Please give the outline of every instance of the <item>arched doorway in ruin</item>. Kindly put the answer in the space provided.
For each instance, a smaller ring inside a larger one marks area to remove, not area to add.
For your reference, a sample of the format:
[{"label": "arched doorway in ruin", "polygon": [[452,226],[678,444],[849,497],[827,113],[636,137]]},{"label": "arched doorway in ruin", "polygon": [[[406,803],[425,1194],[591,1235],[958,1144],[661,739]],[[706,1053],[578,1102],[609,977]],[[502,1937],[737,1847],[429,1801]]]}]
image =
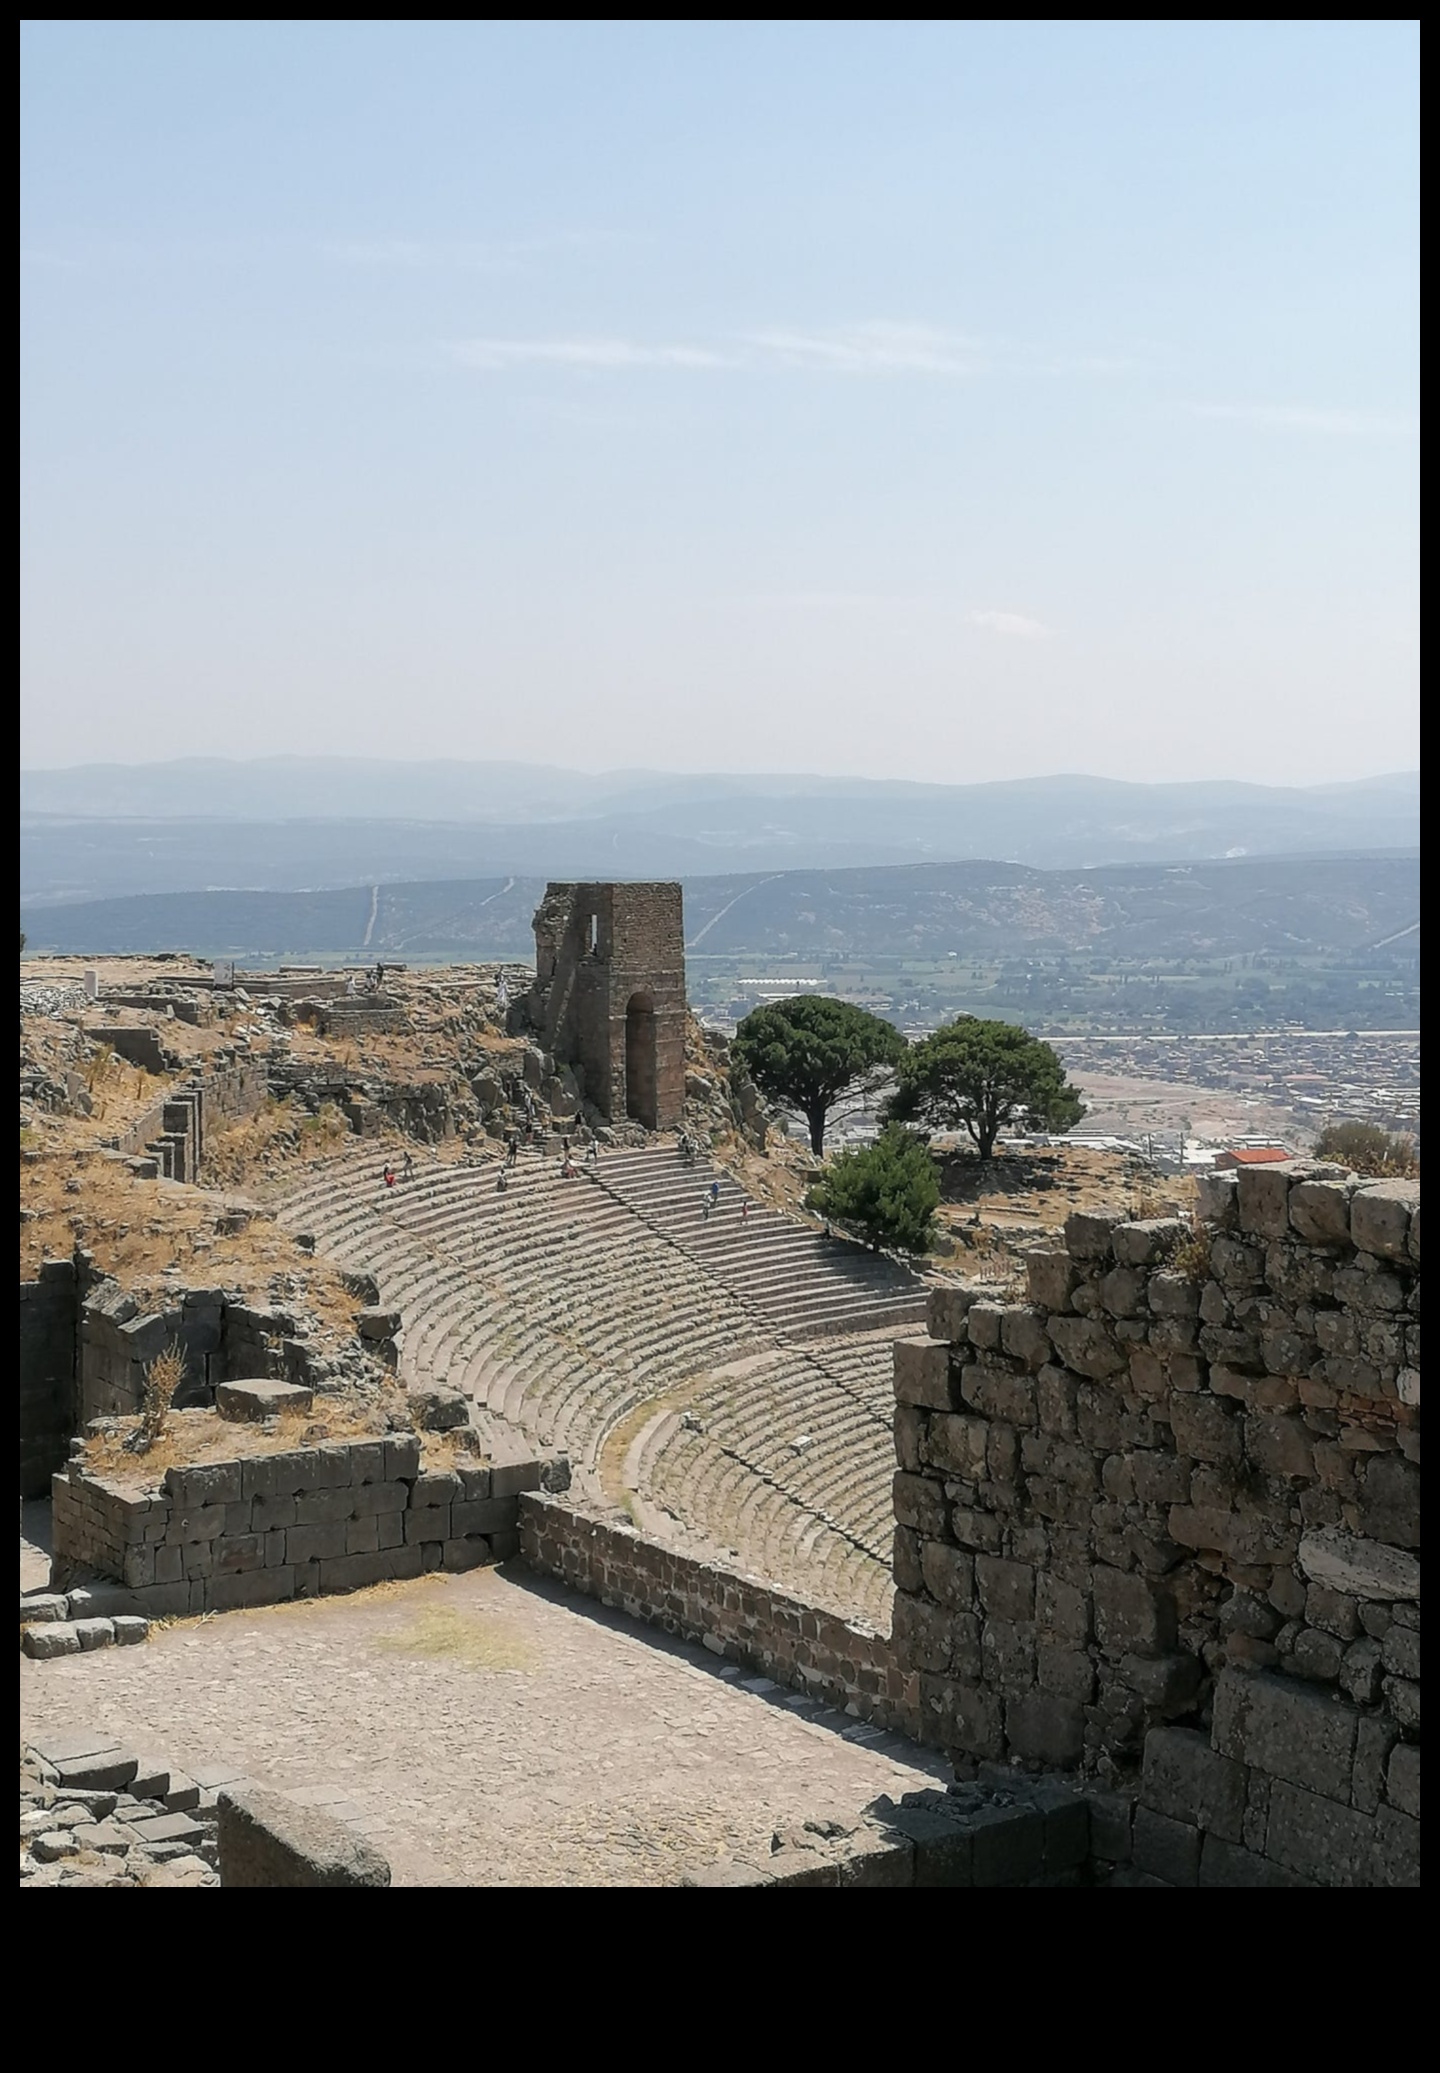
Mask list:
[{"label": "arched doorway in ruin", "polygon": [[633,995],[627,1005],[625,1023],[626,1115],[652,1130],[657,1127],[657,1064],[655,1007],[652,995],[644,990]]}]

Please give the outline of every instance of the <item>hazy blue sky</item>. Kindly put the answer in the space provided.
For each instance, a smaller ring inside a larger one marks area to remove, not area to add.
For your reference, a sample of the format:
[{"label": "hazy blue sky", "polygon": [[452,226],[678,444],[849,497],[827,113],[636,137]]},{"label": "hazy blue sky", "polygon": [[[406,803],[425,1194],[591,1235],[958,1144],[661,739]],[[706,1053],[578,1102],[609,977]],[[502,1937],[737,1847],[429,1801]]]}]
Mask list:
[{"label": "hazy blue sky", "polygon": [[964,781],[1058,771],[1319,782],[1412,765],[1416,752],[1416,24],[1407,22],[406,23],[42,21],[23,29],[24,759],[29,764],[279,752],[526,758],[580,766],[814,770]]}]

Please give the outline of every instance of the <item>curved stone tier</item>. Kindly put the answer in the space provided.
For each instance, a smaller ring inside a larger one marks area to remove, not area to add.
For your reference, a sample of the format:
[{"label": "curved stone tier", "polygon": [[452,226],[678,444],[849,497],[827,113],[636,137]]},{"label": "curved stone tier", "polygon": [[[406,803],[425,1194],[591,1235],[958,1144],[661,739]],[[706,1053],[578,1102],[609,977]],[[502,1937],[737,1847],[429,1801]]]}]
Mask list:
[{"label": "curved stone tier", "polygon": [[501,1193],[498,1163],[420,1165],[413,1178],[386,1190],[375,1153],[352,1151],[322,1166],[283,1205],[280,1217],[343,1266],[374,1275],[384,1307],[401,1312],[400,1375],[408,1387],[458,1386],[486,1421],[496,1417],[571,1457],[578,1491],[629,1513],[646,1532],[702,1557],[720,1559],[845,1615],[887,1628],[890,1602],[891,1344],[921,1329],[923,1291],[902,1269],[824,1242],[754,1203],[741,1223],[738,1190],[727,1174],[710,1219],[702,1211],[711,1169],[680,1167],[674,1153],[612,1154],[572,1179],[527,1154]]}]

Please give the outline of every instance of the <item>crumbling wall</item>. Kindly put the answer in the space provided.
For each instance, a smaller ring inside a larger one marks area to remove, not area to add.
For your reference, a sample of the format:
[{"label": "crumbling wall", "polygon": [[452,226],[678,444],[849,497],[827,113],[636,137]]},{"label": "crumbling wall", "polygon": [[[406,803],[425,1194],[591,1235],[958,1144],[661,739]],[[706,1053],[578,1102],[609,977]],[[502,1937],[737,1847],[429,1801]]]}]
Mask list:
[{"label": "crumbling wall", "polygon": [[895,1649],[899,1667],[917,1673],[926,1732],[968,1766],[983,1758],[1086,1772],[1139,1789],[1134,1826],[1137,1870],[1167,1883],[1409,1884],[1416,1864],[1419,1718],[1419,1184],[1357,1181],[1336,1170],[1289,1163],[1202,1180],[1200,1232],[1177,1222],[1072,1215],[1062,1248],[1030,1256],[1028,1304],[1002,1305],[946,1290],[931,1297],[932,1344],[896,1346]]},{"label": "crumbling wall", "polygon": [[681,1120],[685,1096],[685,1000],[683,910],[680,885],[660,882],[550,884],[535,917],[536,981],[524,1011],[548,1050],[576,1072],[589,1103],[612,1123],[635,1119],[649,1128],[669,1128]]}]

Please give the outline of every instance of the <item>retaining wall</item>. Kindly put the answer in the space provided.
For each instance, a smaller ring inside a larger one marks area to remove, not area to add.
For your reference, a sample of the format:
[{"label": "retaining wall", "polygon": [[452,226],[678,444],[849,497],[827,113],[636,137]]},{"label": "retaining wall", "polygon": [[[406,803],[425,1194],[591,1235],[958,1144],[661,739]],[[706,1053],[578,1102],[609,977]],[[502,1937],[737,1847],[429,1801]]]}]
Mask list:
[{"label": "retaining wall", "polygon": [[183,1616],[343,1591],[441,1569],[466,1570],[516,1553],[520,1493],[537,1488],[550,1465],[533,1460],[423,1472],[419,1436],[401,1435],[323,1444],[165,1472],[160,1490],[148,1492],[88,1473],[77,1463],[53,1477],[53,1581],[66,1589],[82,1574],[112,1580],[120,1589],[95,1592],[95,1613],[133,1612],[152,1617]]},{"label": "retaining wall", "polygon": [[549,1496],[533,1492],[521,1499],[519,1524],[521,1556],[529,1566],[611,1606],[852,1714],[912,1735],[919,1730],[918,1680],[897,1670],[887,1638],[760,1582],[673,1551]]},{"label": "retaining wall", "polygon": [[932,1344],[896,1346],[895,1658],[918,1678],[924,1730],[966,1764],[994,1758],[1138,1783],[1136,1866],[1167,1883],[1409,1884],[1416,1866],[1419,1720],[1419,1195],[1416,1183],[1360,1183],[1336,1169],[1287,1164],[1202,1180],[1200,1241],[1180,1223],[1072,1215],[1062,1248],[1030,1256],[1030,1303],[1004,1306],[947,1290],[931,1297]]}]

